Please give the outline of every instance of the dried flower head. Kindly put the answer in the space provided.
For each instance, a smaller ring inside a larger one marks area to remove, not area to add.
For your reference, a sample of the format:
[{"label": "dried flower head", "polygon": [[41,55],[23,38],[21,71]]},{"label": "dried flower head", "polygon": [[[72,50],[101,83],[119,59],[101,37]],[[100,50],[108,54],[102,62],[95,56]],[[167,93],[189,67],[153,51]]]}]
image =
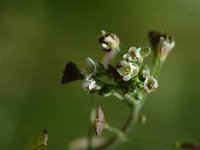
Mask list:
[{"label": "dried flower head", "polygon": [[107,33],[107,32],[102,30],[101,32],[101,36],[99,38],[99,40],[98,40],[101,45],[103,49],[104,50],[108,52],[112,51],[110,50],[118,49],[119,47],[120,41],[117,35],[112,33]]}]

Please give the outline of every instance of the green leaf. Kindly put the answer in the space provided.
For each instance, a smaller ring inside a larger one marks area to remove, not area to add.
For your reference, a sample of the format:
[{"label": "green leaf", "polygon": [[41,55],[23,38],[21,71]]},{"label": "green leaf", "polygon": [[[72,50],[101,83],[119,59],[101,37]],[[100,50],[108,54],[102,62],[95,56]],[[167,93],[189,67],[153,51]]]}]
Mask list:
[{"label": "green leaf", "polygon": [[140,53],[142,56],[142,57],[146,57],[151,53],[151,49],[147,47],[143,47],[145,48],[141,48]]},{"label": "green leaf", "polygon": [[41,131],[31,138],[31,139],[28,143],[24,150],[47,150],[47,142],[48,134],[46,130],[42,130],[44,131]]}]

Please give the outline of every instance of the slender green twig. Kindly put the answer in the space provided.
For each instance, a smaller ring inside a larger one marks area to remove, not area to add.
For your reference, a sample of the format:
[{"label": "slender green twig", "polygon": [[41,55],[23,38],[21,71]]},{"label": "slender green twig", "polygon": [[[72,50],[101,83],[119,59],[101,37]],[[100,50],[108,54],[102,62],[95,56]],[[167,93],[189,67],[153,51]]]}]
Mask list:
[{"label": "slender green twig", "polygon": [[95,105],[95,99],[94,94],[91,94],[90,110],[90,118],[89,122],[88,137],[88,150],[92,150],[92,137],[93,133],[92,135],[93,131],[93,126],[92,128],[93,124],[93,123],[95,116],[95,108],[94,103]]},{"label": "slender green twig", "polygon": [[117,128],[113,127],[109,125],[108,124],[107,122],[105,125],[105,129],[109,130],[111,132],[116,134],[116,136],[118,136],[121,140],[125,140],[126,138],[126,137],[125,133],[121,130]]},{"label": "slender green twig", "polygon": [[157,78],[161,69],[163,62],[164,61],[162,61],[157,58],[154,59],[154,64],[152,70],[151,75],[155,77],[156,78]]},{"label": "slender green twig", "polygon": [[[147,98],[147,94],[144,94],[144,96],[142,100],[138,101],[134,100],[136,101],[131,100],[133,103],[133,108],[132,106],[128,117],[124,125],[121,130],[125,135],[128,135],[132,129],[136,124],[138,121],[139,116],[144,104],[145,104]],[[114,136],[109,140],[107,142],[100,146],[95,148],[95,150],[98,150],[111,149],[118,145],[118,144],[122,142],[120,138],[118,136]],[[153,69],[151,75],[155,77],[156,78],[158,77],[162,64],[162,62],[157,59],[156,58],[153,65]],[[121,100],[121,97],[117,95],[113,95],[120,98]]]}]

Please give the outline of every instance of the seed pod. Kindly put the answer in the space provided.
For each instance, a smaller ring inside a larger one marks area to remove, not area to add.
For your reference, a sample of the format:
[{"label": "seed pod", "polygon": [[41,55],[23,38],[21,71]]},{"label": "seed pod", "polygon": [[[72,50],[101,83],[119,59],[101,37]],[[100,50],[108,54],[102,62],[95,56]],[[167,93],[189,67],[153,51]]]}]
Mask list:
[{"label": "seed pod", "polygon": [[95,132],[98,136],[101,135],[103,130],[105,126],[105,120],[103,111],[101,107],[102,106],[97,106],[96,112],[96,116],[95,120],[94,125]]}]

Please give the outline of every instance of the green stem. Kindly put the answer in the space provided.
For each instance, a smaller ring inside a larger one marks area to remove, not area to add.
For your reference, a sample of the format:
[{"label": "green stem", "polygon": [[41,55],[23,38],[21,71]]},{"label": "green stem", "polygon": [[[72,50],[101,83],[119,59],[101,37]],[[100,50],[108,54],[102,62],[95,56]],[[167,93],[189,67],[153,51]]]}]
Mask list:
[{"label": "green stem", "polygon": [[[135,101],[131,99],[130,101],[133,102],[133,106],[129,108],[131,108],[131,109],[130,113],[124,125],[121,130],[125,135],[128,135],[131,131],[138,121],[139,116],[142,109],[146,101],[148,95],[146,94],[145,94],[142,100],[138,101],[135,100]],[[109,140],[107,142],[100,146],[95,148],[95,150],[98,150],[111,149],[115,147],[120,143],[122,142],[120,138],[118,136],[114,136]],[[155,59],[153,66],[152,73],[150,74],[156,78],[158,77],[159,73],[160,70],[163,62],[157,59]],[[120,99],[122,97],[115,94],[113,95],[117,97]]]},{"label": "green stem", "polygon": [[95,101],[94,94],[91,95],[90,108],[90,119],[89,123],[88,136],[88,150],[92,150],[92,137],[93,133],[92,135],[93,131],[93,127],[92,129],[94,119],[95,117]]},{"label": "green stem", "polygon": [[164,61],[161,61],[157,58],[155,58],[154,61],[154,63],[151,74],[154,78],[157,78],[161,69],[163,62]]},{"label": "green stem", "polygon": [[105,125],[105,129],[109,130],[111,132],[115,133],[117,137],[123,140],[127,139],[126,138],[126,136],[124,132],[117,128],[111,126],[106,123]]}]

